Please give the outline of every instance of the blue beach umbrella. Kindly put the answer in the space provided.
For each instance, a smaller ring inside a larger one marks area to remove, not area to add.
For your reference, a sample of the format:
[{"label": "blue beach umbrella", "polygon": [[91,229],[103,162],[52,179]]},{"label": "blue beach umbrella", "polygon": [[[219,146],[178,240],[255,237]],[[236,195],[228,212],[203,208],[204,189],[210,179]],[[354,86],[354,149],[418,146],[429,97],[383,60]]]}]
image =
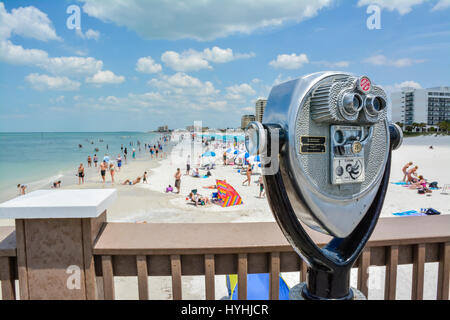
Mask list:
[{"label": "blue beach umbrella", "polygon": [[205,153],[201,156],[204,157],[214,157],[216,156],[215,152],[210,151]]}]

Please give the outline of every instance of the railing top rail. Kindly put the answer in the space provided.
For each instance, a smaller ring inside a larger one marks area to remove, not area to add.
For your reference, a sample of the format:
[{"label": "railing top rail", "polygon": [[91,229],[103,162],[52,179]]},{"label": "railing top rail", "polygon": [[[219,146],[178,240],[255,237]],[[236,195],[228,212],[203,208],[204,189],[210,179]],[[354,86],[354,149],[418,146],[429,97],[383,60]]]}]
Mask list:
[{"label": "railing top rail", "polygon": [[16,238],[15,227],[12,227],[7,226],[3,227],[0,227],[0,257],[12,257],[16,256]]},{"label": "railing top rail", "polygon": [[[179,254],[204,254],[211,253],[220,254],[265,252],[272,251],[285,252],[293,251],[276,223],[263,223],[172,224],[152,224],[108,223],[94,246],[94,255],[156,255]],[[437,216],[386,218],[380,220],[368,244],[369,247],[444,242],[450,241],[450,215]],[[328,243],[330,237],[311,230],[310,236],[319,246]]]}]

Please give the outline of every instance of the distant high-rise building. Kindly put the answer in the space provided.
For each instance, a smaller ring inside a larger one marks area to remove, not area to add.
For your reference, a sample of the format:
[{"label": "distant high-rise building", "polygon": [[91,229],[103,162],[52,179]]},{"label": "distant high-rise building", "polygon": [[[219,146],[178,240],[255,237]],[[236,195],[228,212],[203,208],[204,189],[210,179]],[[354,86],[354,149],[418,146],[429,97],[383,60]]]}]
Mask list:
[{"label": "distant high-rise building", "polygon": [[255,121],[256,121],[256,119],[255,115],[243,115],[241,119],[241,129],[245,129],[247,128],[249,123]]},{"label": "distant high-rise building", "polygon": [[392,106],[392,118],[393,122],[399,122],[409,126],[413,123],[424,123],[430,126],[436,126],[441,122],[446,121],[450,121],[450,87],[433,87],[435,88],[423,89],[405,88],[400,92],[395,92],[391,94]]},{"label": "distant high-rise building", "polygon": [[168,132],[169,130],[168,131],[168,127],[169,126],[166,125],[158,127],[158,130],[156,131],[161,132]]},{"label": "distant high-rise building", "polygon": [[258,99],[256,102],[256,121],[262,123],[263,119],[264,111],[267,104],[267,100],[263,99]]}]

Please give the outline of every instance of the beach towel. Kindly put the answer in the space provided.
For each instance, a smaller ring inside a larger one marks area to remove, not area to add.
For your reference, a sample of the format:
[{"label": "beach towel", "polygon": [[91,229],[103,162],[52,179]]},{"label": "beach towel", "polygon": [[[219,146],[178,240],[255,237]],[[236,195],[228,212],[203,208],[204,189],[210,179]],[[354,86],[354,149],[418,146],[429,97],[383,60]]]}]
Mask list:
[{"label": "beach towel", "polygon": [[425,213],[421,213],[415,210],[411,210],[409,211],[394,213],[392,214],[395,216],[423,216],[427,215]]},{"label": "beach towel", "polygon": [[405,182],[392,182],[392,184],[397,185],[407,185],[407,183]]}]

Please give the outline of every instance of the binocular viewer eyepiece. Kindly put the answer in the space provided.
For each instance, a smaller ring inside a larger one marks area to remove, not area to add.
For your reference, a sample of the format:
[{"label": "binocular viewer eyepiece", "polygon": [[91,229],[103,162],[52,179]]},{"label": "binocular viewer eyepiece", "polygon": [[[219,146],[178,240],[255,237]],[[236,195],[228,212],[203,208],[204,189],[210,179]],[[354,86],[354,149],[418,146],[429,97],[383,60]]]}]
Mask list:
[{"label": "binocular viewer eyepiece", "polygon": [[[349,298],[348,272],[371,234],[381,211],[389,178],[391,151],[400,147],[403,137],[402,131],[397,125],[389,124],[387,119],[388,97],[383,88],[374,84],[367,76],[358,77],[348,73],[330,72],[314,73],[276,86],[270,92],[263,118],[263,123],[251,122],[246,132],[246,145],[248,153],[261,156],[267,197],[275,218],[292,246],[307,262],[315,279],[309,278],[306,296],[330,299]],[[314,245],[305,230],[304,225],[333,237],[329,245],[322,249]]]}]

